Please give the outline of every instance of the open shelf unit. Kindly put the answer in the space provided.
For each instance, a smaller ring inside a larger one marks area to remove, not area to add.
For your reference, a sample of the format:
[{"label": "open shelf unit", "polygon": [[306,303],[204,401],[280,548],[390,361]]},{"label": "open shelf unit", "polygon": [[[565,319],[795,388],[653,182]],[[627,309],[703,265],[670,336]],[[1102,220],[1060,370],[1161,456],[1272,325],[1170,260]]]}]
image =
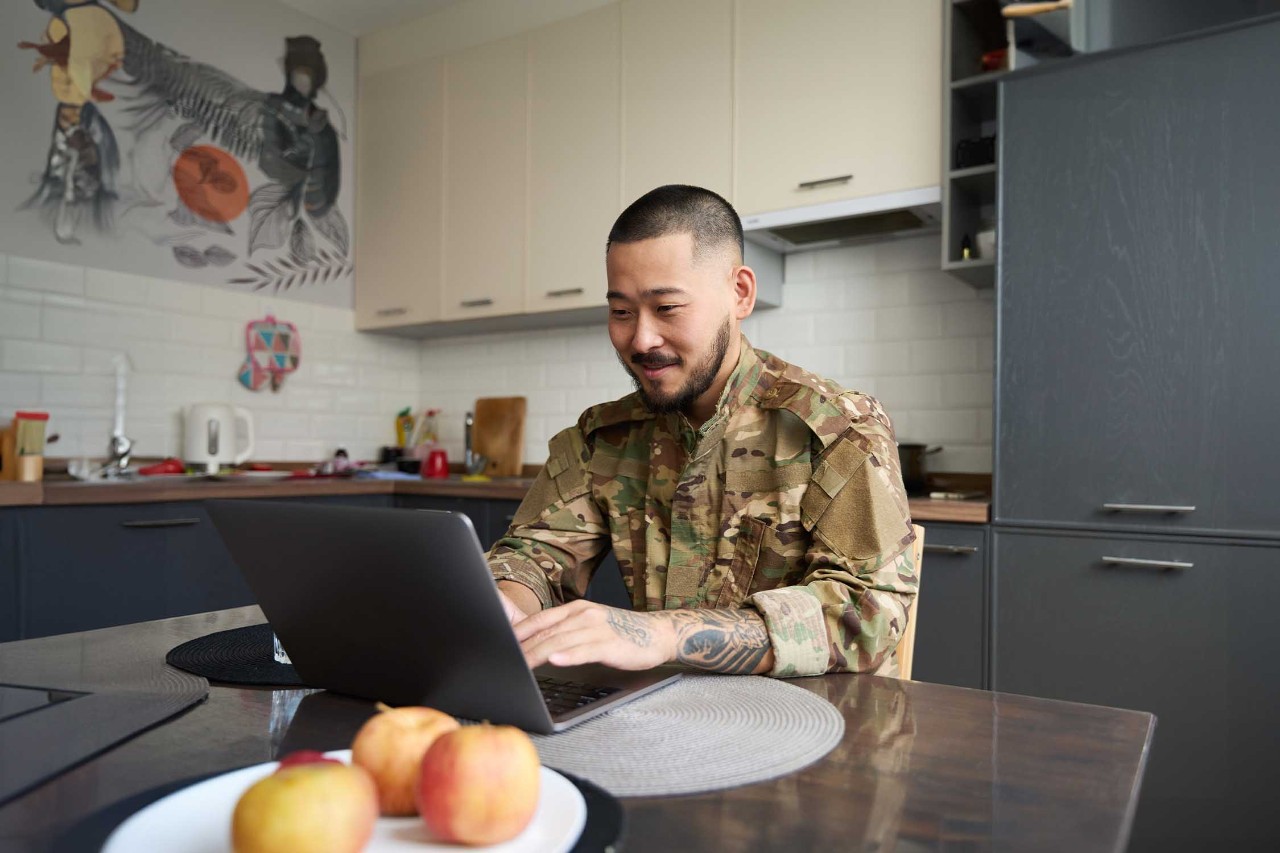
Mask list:
[{"label": "open shelf unit", "polygon": [[[1070,54],[1071,9],[1025,18],[1005,19],[1000,9],[1009,3],[998,0],[953,0],[947,4],[945,19],[943,150],[943,176],[942,269],[978,288],[992,288],[996,280],[995,251],[987,257],[980,257],[977,232],[996,229],[999,164],[995,162],[995,138],[999,114],[999,83],[1011,66],[1020,68],[1047,58]],[[983,70],[983,54],[1002,49],[1007,51],[1005,64],[997,70]],[[1020,49],[1029,44],[1034,53]],[[969,245],[967,257],[962,247]]]}]

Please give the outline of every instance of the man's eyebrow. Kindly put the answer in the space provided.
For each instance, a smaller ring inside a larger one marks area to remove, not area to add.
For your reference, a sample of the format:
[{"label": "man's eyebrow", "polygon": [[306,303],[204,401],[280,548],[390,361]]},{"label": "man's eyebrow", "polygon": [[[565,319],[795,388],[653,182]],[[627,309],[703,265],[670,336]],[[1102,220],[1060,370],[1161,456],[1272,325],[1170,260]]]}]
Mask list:
[{"label": "man's eyebrow", "polygon": [[[674,295],[687,296],[688,292],[681,288],[677,287],[658,287],[645,290],[640,293],[641,299],[648,299],[657,298]],[[618,291],[611,290],[606,293],[606,299],[611,300],[615,299],[626,301],[629,297]]]}]

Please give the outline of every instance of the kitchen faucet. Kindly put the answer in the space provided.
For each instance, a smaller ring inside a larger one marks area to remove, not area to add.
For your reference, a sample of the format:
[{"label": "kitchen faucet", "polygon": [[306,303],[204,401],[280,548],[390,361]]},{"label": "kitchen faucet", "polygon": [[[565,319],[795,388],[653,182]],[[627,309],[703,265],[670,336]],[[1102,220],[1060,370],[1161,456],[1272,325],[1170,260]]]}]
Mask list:
[{"label": "kitchen faucet", "polygon": [[133,443],[124,433],[124,426],[127,380],[127,373],[131,366],[127,354],[119,353],[114,357],[116,385],[114,424],[108,448],[109,457],[102,470],[101,475],[107,478],[129,475],[128,469]]}]

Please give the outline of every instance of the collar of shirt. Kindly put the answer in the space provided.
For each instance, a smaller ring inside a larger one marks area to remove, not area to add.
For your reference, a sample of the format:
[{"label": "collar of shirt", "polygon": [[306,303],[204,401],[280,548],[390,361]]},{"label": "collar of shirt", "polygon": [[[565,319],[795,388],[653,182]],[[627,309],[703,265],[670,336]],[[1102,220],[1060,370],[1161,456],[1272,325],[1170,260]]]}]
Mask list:
[{"label": "collar of shirt", "polygon": [[762,390],[760,381],[764,366],[762,359],[744,335],[740,335],[740,349],[738,361],[718,399],[715,414],[695,431],[684,414],[678,415],[678,433],[682,439],[685,451],[695,458],[701,455],[704,449],[717,444],[733,414]]}]

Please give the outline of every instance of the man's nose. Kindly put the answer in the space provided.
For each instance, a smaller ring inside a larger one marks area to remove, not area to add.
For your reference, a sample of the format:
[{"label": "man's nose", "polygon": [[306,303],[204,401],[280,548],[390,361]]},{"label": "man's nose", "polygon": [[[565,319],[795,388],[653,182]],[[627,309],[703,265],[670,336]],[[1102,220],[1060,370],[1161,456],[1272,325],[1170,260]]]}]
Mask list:
[{"label": "man's nose", "polygon": [[639,353],[648,352],[660,348],[664,342],[655,321],[642,312],[637,318],[632,341],[632,348]]}]

